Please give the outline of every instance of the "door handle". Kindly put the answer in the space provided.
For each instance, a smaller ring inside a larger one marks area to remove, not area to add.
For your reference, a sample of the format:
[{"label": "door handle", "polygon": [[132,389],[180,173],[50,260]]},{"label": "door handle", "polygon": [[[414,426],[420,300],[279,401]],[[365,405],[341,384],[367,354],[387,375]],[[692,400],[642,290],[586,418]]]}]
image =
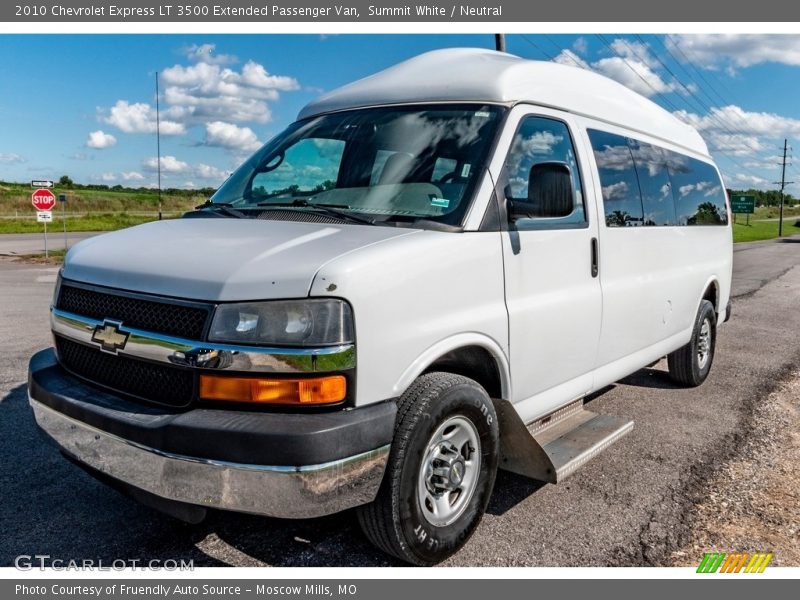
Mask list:
[{"label": "door handle", "polygon": [[597,238],[593,237],[590,244],[591,250],[591,274],[592,278],[597,278],[599,271],[599,253],[598,242]]}]

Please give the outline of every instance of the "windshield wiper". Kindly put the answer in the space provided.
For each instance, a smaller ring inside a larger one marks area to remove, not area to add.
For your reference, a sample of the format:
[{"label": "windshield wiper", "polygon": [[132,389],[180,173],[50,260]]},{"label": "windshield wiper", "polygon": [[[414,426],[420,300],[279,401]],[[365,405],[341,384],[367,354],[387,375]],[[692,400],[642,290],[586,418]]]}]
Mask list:
[{"label": "windshield wiper", "polygon": [[231,217],[238,218],[248,218],[248,216],[242,212],[234,208],[232,203],[216,203],[209,200],[195,207],[195,210],[199,210],[208,208],[217,210],[219,212]]},{"label": "windshield wiper", "polygon": [[280,208],[306,208],[327,214],[341,219],[363,224],[374,225],[376,221],[366,217],[362,217],[346,212],[350,208],[349,206],[318,203],[313,203],[304,198],[297,198],[289,202],[262,202],[257,206],[271,208],[271,207]]}]

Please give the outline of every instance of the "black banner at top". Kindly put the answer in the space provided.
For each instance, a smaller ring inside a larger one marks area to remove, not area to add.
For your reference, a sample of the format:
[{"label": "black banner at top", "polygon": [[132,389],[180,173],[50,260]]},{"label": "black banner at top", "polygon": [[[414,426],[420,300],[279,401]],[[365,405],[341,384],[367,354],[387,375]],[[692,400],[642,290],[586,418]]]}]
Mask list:
[{"label": "black banner at top", "polygon": [[278,23],[299,22],[473,22],[781,22],[800,21],[800,3],[788,3],[784,0],[761,0],[749,3],[721,3],[715,0],[672,0],[668,2],[643,2],[639,0],[573,0],[567,2],[508,0],[436,0],[418,3],[397,1],[343,0],[339,2],[272,0],[164,0],[32,0],[28,2],[0,3],[0,21],[24,23],[93,22],[274,22]]}]

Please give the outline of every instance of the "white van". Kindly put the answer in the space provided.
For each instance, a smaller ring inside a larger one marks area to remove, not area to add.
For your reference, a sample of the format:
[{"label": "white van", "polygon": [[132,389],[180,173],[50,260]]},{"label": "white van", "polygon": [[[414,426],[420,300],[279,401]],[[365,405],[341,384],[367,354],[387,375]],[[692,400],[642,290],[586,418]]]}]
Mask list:
[{"label": "white van", "polygon": [[488,503],[498,467],[556,484],[632,428],[633,422],[586,411],[582,398],[666,355],[672,377],[688,387],[703,384],[713,361],[717,326],[730,315],[732,240],[725,189],[704,142],[695,130],[631,90],[589,71],[485,50],[455,49],[428,53],[324,95],[304,108],[297,121],[257,152],[205,204],[181,219],[151,223],[83,241],[68,252],[50,312],[55,346],[32,357],[29,376],[30,402],[40,427],[78,464],[147,504],[189,521],[199,521],[209,507],[287,518],[313,517],[356,507],[366,535],[382,550],[417,565],[436,564],[460,548],[476,528]]}]

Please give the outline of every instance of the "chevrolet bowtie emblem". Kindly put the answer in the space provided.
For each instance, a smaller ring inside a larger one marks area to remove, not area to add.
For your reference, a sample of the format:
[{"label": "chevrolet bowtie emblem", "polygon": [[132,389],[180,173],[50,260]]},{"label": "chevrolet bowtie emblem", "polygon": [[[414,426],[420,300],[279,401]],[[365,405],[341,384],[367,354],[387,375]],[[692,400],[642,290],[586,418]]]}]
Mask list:
[{"label": "chevrolet bowtie emblem", "polygon": [[119,324],[109,322],[105,322],[101,325],[97,325],[93,332],[92,341],[101,344],[101,348],[105,351],[115,353],[119,350],[124,348],[128,339],[129,333],[119,331]]}]

